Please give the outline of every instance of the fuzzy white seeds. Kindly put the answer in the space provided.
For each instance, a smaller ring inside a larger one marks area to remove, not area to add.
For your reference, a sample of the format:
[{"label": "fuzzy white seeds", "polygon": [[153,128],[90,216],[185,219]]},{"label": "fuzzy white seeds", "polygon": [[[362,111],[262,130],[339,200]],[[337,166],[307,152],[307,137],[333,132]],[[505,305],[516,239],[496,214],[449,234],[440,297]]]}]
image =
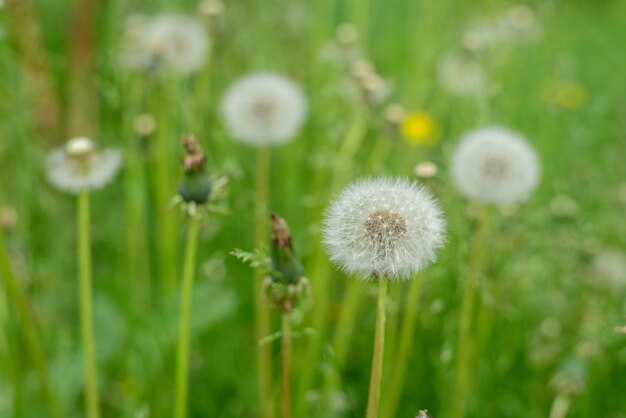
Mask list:
[{"label": "fuzzy white seeds", "polygon": [[534,150],[521,136],[503,128],[491,127],[472,131],[462,138],[454,154],[452,162],[452,175],[457,186],[464,195],[479,202],[506,205],[515,203],[524,200],[537,185],[539,177],[539,164]]},{"label": "fuzzy white seeds", "polygon": [[306,99],[295,84],[281,75],[269,73],[255,73],[244,77],[233,84],[226,93],[222,102],[222,114],[225,125],[233,138],[250,145],[262,146],[277,143],[285,143],[294,137],[298,132],[305,119],[307,111]]},{"label": "fuzzy white seeds", "polygon": [[178,74],[187,75],[197,72],[205,63],[210,45],[207,34],[201,22],[191,17],[177,14],[162,14],[150,20],[136,17],[128,23],[126,31],[126,43],[123,57],[124,62],[128,67],[143,70],[150,70],[167,71]]},{"label": "fuzzy white seeds", "polygon": [[487,84],[485,75],[482,67],[478,61],[470,55],[463,53],[453,53],[443,57],[439,65],[438,78],[441,85],[446,89],[452,93],[461,96],[477,95],[484,92]]},{"label": "fuzzy white seeds", "polygon": [[381,177],[360,180],[348,186],[332,204],[326,212],[323,233],[325,247],[331,260],[347,273],[358,275],[366,280],[377,276],[384,279],[407,279],[434,261],[436,257],[436,250],[444,244],[445,223],[441,209],[428,191],[417,184],[401,178]]},{"label": "fuzzy white seeds", "polygon": [[77,193],[84,189],[98,189],[103,187],[113,179],[121,166],[121,153],[115,150],[96,150],[93,143],[89,138],[78,137],[69,140],[65,147],[52,151],[47,159],[47,173],[50,183],[60,190],[72,193]]}]

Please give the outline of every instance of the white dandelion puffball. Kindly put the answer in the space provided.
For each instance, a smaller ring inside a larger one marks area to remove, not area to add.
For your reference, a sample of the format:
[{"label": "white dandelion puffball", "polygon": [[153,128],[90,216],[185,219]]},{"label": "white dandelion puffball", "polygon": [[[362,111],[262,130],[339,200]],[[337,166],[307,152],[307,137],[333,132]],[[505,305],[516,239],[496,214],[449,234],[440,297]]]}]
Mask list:
[{"label": "white dandelion puffball", "polygon": [[504,205],[512,204],[524,200],[537,185],[539,177],[539,163],[534,149],[519,135],[506,129],[498,127],[490,127],[473,131],[465,135],[461,140],[455,151],[452,161],[452,176],[461,193],[474,200],[485,203]]},{"label": "white dandelion puffball", "polygon": [[433,262],[436,257],[436,250],[443,246],[445,238],[445,222],[442,211],[434,198],[424,187],[402,178],[380,177],[359,180],[348,186],[332,204],[326,212],[323,231],[323,241],[330,259],[346,273],[358,275],[365,279],[375,278],[388,279],[407,279]]},{"label": "white dandelion puffball", "polygon": [[487,85],[486,77],[483,69],[477,59],[468,54],[460,52],[449,54],[444,56],[439,65],[438,74],[439,83],[446,89],[455,95],[462,96],[478,95],[485,92]]},{"label": "white dandelion puffball", "polygon": [[125,46],[123,57],[124,63],[131,68],[146,70],[163,70],[178,74],[187,75],[195,73],[203,66],[206,61],[210,45],[209,39],[205,29],[201,22],[194,18],[180,14],[162,14],[148,20],[141,18],[135,18],[127,23]]},{"label": "white dandelion puffball", "polygon": [[121,167],[121,152],[114,150],[96,150],[90,138],[78,137],[69,140],[65,147],[52,151],[47,159],[47,173],[50,183],[60,190],[75,194],[85,189],[99,189],[111,182]]},{"label": "white dandelion puffball", "polygon": [[305,119],[307,111],[307,101],[298,86],[288,79],[278,74],[266,73],[257,73],[245,76],[233,84],[226,93],[222,101],[222,114],[226,127],[234,139],[252,145],[261,146],[278,143],[285,143],[291,139],[297,134]]}]

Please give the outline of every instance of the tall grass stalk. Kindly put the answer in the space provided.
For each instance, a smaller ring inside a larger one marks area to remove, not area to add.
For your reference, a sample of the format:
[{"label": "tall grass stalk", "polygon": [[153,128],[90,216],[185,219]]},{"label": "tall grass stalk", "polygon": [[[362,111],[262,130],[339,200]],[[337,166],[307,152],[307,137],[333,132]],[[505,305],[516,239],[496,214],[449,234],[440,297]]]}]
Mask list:
[{"label": "tall grass stalk", "polygon": [[471,337],[478,290],[478,280],[483,248],[483,239],[488,212],[488,207],[482,207],[477,215],[475,232],[470,247],[468,272],[464,284],[464,290],[459,320],[459,332],[456,355],[457,355],[455,385],[450,418],[462,418],[465,414],[467,399],[471,388],[472,372],[472,359],[474,352],[474,342]]},{"label": "tall grass stalk", "polygon": [[367,407],[366,418],[376,418],[378,415],[382,375],[384,352],[385,326],[386,312],[386,304],[388,281],[384,278],[379,281],[378,297],[376,315],[376,320],[374,342],[374,347]]},{"label": "tall grass stalk", "polygon": [[175,418],[185,418],[187,414],[188,382],[189,356],[190,336],[190,319],[192,300],[192,295],[194,278],[196,267],[197,248],[199,229],[199,220],[197,216],[192,216],[190,219],[187,234],[187,239],[180,298],[179,336],[177,350],[176,377]]},{"label": "tall grass stalk", "polygon": [[390,383],[390,388],[384,403],[382,418],[394,418],[396,415],[400,398],[403,390],[406,376],[407,365],[415,331],[415,327],[417,320],[417,314],[422,286],[422,282],[421,275],[417,274],[411,282],[406,299],[406,309],[399,339],[399,345],[393,362],[394,366]]},{"label": "tall grass stalk", "polygon": [[92,298],[92,272],[90,247],[91,243],[90,230],[90,213],[89,192],[86,188],[79,192],[77,199],[78,223],[78,259],[79,281],[79,293],[81,336],[83,355],[83,364],[85,380],[86,418],[100,418],[100,412],[98,388],[97,365],[96,348],[94,334]]},{"label": "tall grass stalk", "polygon": [[571,403],[571,399],[567,396],[563,394],[558,394],[555,398],[552,404],[550,412],[549,418],[565,418],[569,410]]},{"label": "tall grass stalk", "polygon": [[2,230],[0,228],[0,276],[2,283],[7,295],[7,302],[12,302],[15,306],[17,312],[21,320],[20,322],[21,328],[25,334],[25,341],[29,352],[33,359],[44,395],[45,396],[50,416],[54,418],[60,418],[64,417],[61,411],[60,403],[51,383],[49,374],[47,368],[46,360],[42,346],[40,336],[36,325],[34,316],[31,310],[26,296],[19,286],[10,264],[10,261]]},{"label": "tall grass stalk", "polygon": [[[260,248],[266,245],[269,239],[267,225],[269,199],[270,149],[266,147],[260,147],[257,152],[256,183],[256,198],[254,248]],[[260,417],[265,418],[274,418],[275,411],[272,378],[272,352],[270,343],[261,343],[257,349],[258,384],[260,408]],[[261,272],[255,272],[253,300],[255,304],[255,334],[258,343],[271,334],[271,318],[269,308],[261,299],[264,277]]]},{"label": "tall grass stalk", "polygon": [[[313,260],[312,277],[315,284],[313,288],[315,304],[313,316],[313,327],[318,331],[318,337],[312,340],[304,358],[302,371],[300,375],[298,390],[298,399],[303,399],[305,391],[310,388],[321,351],[325,335],[326,317],[328,306],[328,299],[330,292],[329,279],[331,275],[329,264],[320,245],[314,248],[311,258]],[[337,156],[337,160],[333,166],[330,194],[335,193],[349,177],[350,171],[347,167],[358,149],[367,130],[367,121],[365,109],[359,109],[356,114],[343,140]],[[298,415],[303,415],[300,409]]]}]

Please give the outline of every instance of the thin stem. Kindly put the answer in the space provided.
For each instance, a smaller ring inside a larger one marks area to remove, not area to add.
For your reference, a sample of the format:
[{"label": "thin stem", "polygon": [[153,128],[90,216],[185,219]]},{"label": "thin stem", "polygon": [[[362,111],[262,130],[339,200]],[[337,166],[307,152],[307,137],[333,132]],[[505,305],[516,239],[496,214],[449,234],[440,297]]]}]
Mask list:
[{"label": "thin stem", "polygon": [[[255,249],[266,245],[269,239],[267,225],[267,217],[269,198],[269,186],[270,152],[269,148],[263,147],[258,150],[257,157],[256,182],[255,240],[254,241]],[[272,383],[272,357],[270,344],[260,344],[257,350],[258,382],[260,409],[260,418],[274,418],[274,401]],[[260,297],[262,291],[264,276],[256,271],[254,280],[255,326],[256,340],[260,341],[271,333],[271,325],[269,308],[263,302]]]},{"label": "thin stem", "polygon": [[378,414],[380,395],[380,390],[383,364],[385,329],[386,306],[387,286],[387,280],[382,278],[379,283],[374,344],[374,348],[367,408],[366,418],[376,418]]},{"label": "thin stem", "polygon": [[192,294],[196,263],[197,248],[199,225],[199,221],[197,217],[191,217],[187,234],[187,240],[183,271],[182,286],[180,297],[180,307],[179,334],[177,351],[176,380],[175,418],[186,418],[187,406],[188,382],[189,349],[190,343],[190,319],[192,300]]},{"label": "thin stem", "polygon": [[34,316],[28,303],[26,295],[21,290],[11,267],[9,258],[2,231],[0,231],[0,276],[8,297],[8,301],[13,301],[21,319],[21,327],[25,334],[27,347],[34,361],[35,365],[48,406],[49,411],[52,417],[59,418],[63,416],[57,396],[52,387],[40,338],[36,325]]},{"label": "thin stem", "polygon": [[[312,277],[317,285],[313,288],[315,303],[312,324],[318,333],[318,337],[313,339],[304,357],[302,371],[299,378],[297,399],[303,399],[305,391],[309,389],[314,378],[325,335],[327,323],[326,319],[329,302],[330,286],[329,280],[330,276],[330,266],[325,256],[322,246],[318,245],[314,249],[311,259],[313,260]],[[367,130],[367,118],[364,109],[358,109],[350,126],[347,131],[337,155],[336,163],[333,167],[331,182],[330,193],[335,193],[337,189],[343,185],[350,173],[350,163],[358,149]],[[320,173],[311,180],[315,185],[314,190],[321,190],[323,179]],[[299,401],[297,415],[300,416],[304,414],[304,403]]]},{"label": "thin stem", "polygon": [[405,316],[402,326],[398,350],[395,359],[395,363],[386,404],[382,414],[383,418],[392,418],[396,416],[397,409],[404,384],[406,375],[407,364],[415,330],[415,325],[417,318],[417,314],[422,287],[421,276],[419,274],[412,280],[407,297],[407,302]]},{"label": "thin stem", "polygon": [[92,278],[90,245],[91,241],[90,234],[89,193],[87,189],[83,189],[79,194],[77,199],[78,209],[78,251],[79,291],[81,333],[83,353],[83,364],[85,376],[86,404],[86,417],[91,418],[100,418],[98,387],[96,352],[94,335],[92,297]]},{"label": "thin stem", "polygon": [[477,297],[478,280],[480,263],[482,255],[482,237],[484,232],[487,214],[487,209],[485,206],[480,212],[477,220],[475,234],[470,247],[469,269],[468,274],[466,279],[459,321],[459,335],[457,345],[457,355],[456,376],[454,396],[451,417],[456,418],[464,417],[467,398],[471,386],[470,382],[472,378],[472,360],[474,345],[471,336],[473,324],[473,319]]},{"label": "thin stem", "polygon": [[282,345],[281,349],[282,363],[282,414],[283,418],[292,418],[291,405],[291,392],[290,388],[291,384],[290,378],[291,356],[291,335],[290,312],[283,312],[282,317]]},{"label": "thin stem", "polygon": [[568,412],[571,403],[571,399],[567,396],[563,394],[558,394],[554,400],[551,409],[549,417],[552,418],[565,418]]}]

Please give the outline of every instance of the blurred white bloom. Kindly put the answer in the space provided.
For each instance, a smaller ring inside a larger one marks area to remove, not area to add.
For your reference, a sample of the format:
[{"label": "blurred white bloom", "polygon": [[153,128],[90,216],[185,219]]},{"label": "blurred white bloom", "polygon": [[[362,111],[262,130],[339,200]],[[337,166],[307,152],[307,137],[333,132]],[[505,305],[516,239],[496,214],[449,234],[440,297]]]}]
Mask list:
[{"label": "blurred white bloom", "polygon": [[529,193],[536,187],[539,177],[539,164],[534,150],[521,136],[503,128],[497,127],[490,127],[473,131],[465,135],[461,140],[455,151],[452,161],[452,174],[455,182],[461,193],[474,200],[485,203],[504,205],[511,204],[526,199]]},{"label": "blurred white bloom", "polygon": [[185,75],[191,74],[198,71],[205,64],[210,45],[208,36],[202,23],[192,17],[176,14],[163,14],[148,20],[141,17],[132,17],[127,23],[126,27],[123,54],[122,58],[125,65],[130,68],[144,70],[162,70]]},{"label": "blurred white bloom", "polygon": [[436,250],[444,244],[445,221],[441,209],[432,196],[425,188],[401,178],[381,177],[358,180],[347,187],[327,210],[323,227],[324,244],[331,260],[347,273],[356,274],[365,279],[370,279],[376,276],[382,279],[407,279],[434,261],[436,257]]},{"label": "blurred white bloom", "polygon": [[593,260],[593,269],[598,280],[602,283],[604,283],[616,290],[620,290],[626,288],[626,255],[621,251],[614,249],[605,249],[596,254]]},{"label": "blurred white bloom", "polygon": [[463,44],[471,50],[479,50],[489,46],[493,46],[501,44],[509,43],[532,42],[536,41],[541,37],[542,31],[541,25],[533,10],[525,5],[516,5],[511,7],[496,17],[484,20],[472,26],[465,34],[463,38]]},{"label": "blurred white bloom", "polygon": [[65,147],[52,151],[47,159],[47,173],[50,183],[60,190],[72,193],[77,193],[84,189],[99,189],[108,184],[116,175],[121,165],[121,152],[114,150],[96,150],[91,139],[83,137],[77,137],[69,140]]},{"label": "blurred white bloom", "polygon": [[439,64],[438,79],[441,85],[449,91],[459,96],[476,95],[484,92],[487,84],[484,72],[480,63],[470,54],[460,52],[445,55]]},{"label": "blurred white bloom", "polygon": [[307,105],[306,100],[298,86],[288,79],[281,75],[269,73],[255,73],[244,77],[236,81],[227,91],[222,101],[222,114],[226,127],[234,139],[251,145],[262,146],[277,143],[285,143],[291,139],[297,134],[305,119],[307,111]]}]

